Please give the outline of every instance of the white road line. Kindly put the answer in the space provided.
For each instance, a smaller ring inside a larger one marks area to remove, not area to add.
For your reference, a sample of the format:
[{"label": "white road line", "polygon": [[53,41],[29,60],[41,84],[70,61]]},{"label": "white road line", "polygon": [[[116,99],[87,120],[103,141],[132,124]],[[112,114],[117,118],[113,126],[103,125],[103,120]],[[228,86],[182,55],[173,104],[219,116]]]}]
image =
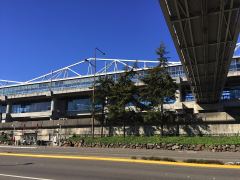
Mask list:
[{"label": "white road line", "polygon": [[0,148],[4,148],[15,149],[35,149],[38,147],[33,147],[19,146],[0,146]]},{"label": "white road line", "polygon": [[38,180],[54,180],[52,179],[38,178],[34,177],[20,176],[14,175],[4,174],[0,174],[0,176],[9,177],[17,178],[21,179],[25,179]]}]

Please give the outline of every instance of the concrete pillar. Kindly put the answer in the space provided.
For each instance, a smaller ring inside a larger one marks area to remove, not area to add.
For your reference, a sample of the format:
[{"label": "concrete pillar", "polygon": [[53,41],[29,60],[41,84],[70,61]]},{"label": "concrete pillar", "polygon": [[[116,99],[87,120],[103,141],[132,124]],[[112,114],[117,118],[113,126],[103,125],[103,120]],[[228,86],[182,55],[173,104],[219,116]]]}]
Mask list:
[{"label": "concrete pillar", "polygon": [[8,102],[6,108],[6,122],[9,122],[13,119],[11,119],[11,115],[12,103]]},{"label": "concrete pillar", "polygon": [[176,102],[180,103],[181,101],[182,103],[182,93],[181,89],[178,89],[175,94],[176,100]]},{"label": "concrete pillar", "polygon": [[183,101],[182,94],[182,84],[181,86],[182,82],[182,80],[180,77],[176,79],[176,83],[179,84],[179,88],[176,92],[175,95],[177,104],[179,102],[181,102]]},{"label": "concrete pillar", "polygon": [[55,119],[56,111],[56,98],[52,98],[51,103],[51,110],[50,108],[51,112],[51,115],[50,120],[51,120]]},{"label": "concrete pillar", "polygon": [[53,98],[51,101],[51,111],[54,111],[56,107],[56,98]]},{"label": "concrete pillar", "polygon": [[54,96],[51,101],[51,113],[52,111],[51,115],[52,114],[50,118],[50,120],[57,119],[59,118],[59,112],[60,114],[58,106],[59,102]]},{"label": "concrete pillar", "polygon": [[12,107],[11,103],[8,103],[6,107],[6,114],[10,114],[11,112],[11,107]]}]

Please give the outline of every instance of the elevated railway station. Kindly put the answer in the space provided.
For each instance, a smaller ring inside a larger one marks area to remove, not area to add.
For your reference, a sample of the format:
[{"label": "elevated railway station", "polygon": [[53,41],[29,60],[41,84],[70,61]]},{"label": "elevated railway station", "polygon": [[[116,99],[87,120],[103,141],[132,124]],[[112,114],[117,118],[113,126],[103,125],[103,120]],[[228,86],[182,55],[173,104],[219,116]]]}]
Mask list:
[{"label": "elevated railway station", "polygon": [[[110,76],[115,79],[128,68],[129,69],[133,69],[138,72],[136,76],[132,80],[139,86],[143,85],[141,79],[147,70],[157,65],[158,61],[140,60],[105,59],[97,59],[98,72],[94,74],[92,64],[93,58],[87,59],[74,64],[24,82],[1,80],[0,93],[1,121],[4,122],[20,121],[33,119],[44,120],[75,117],[83,117],[91,115],[91,99],[94,75],[97,79],[102,76]],[[168,66],[168,70],[171,76],[175,79],[177,83],[181,84],[181,90],[177,100],[173,100],[165,103],[173,105],[179,103],[188,102],[195,103],[196,100],[192,92],[183,67],[180,62],[169,62]],[[240,98],[240,85],[238,83],[240,68],[240,57],[234,56],[228,72],[228,76],[226,86],[221,95],[221,100],[231,100]],[[86,71],[79,72],[80,69]]]},{"label": "elevated railway station", "polygon": [[[237,52],[239,51],[240,45],[237,41],[240,29],[240,0],[234,0],[159,0],[161,8],[165,18],[176,48],[180,58],[180,62],[169,62],[168,67],[168,71],[178,84],[179,88],[176,94],[176,99],[166,100],[163,108],[167,111],[173,111],[179,114],[192,114],[191,119],[196,118],[197,122],[193,121],[188,124],[179,125],[181,134],[186,134],[189,130],[197,134],[240,134],[240,57]],[[62,132],[66,135],[79,134],[91,134],[92,96],[93,92],[94,80],[104,76],[110,76],[114,79],[118,78],[120,74],[130,69],[138,72],[132,80],[139,86],[145,85],[141,82],[141,78],[145,75],[147,70],[157,65],[158,61],[142,60],[88,58],[71,65],[48,73],[24,82],[0,79],[0,131],[10,133],[18,139],[22,139],[26,137],[51,141]],[[100,122],[96,122],[96,127],[100,126]],[[111,130],[105,127],[106,132]],[[167,124],[165,128],[169,128]],[[169,127],[173,129],[177,127]]]},{"label": "elevated railway station", "polygon": [[[142,86],[141,78],[144,76],[147,70],[157,65],[158,61],[140,60],[108,59],[96,59],[97,70],[95,74],[92,61],[96,60],[90,57],[89,59],[80,61],[72,65],[51,72],[27,81],[23,82],[5,80],[1,80],[0,93],[0,114],[1,116],[0,131],[15,133],[16,137],[19,139],[30,136],[38,134],[38,139],[51,140],[59,131],[59,127],[65,128],[66,132],[77,134],[91,134],[92,96],[94,75],[97,78],[110,75],[113,79],[117,79],[119,75],[127,70],[132,69],[137,72],[136,76],[132,79],[138,86]],[[223,112],[228,112],[231,114],[240,114],[240,56],[233,56],[225,86],[220,98],[221,107],[217,110],[221,113],[220,120],[233,122],[236,119],[226,114],[221,114]],[[166,101],[164,107],[168,111],[184,111],[201,114],[202,113],[197,105],[196,100],[192,92],[183,67],[180,62],[169,62],[168,66],[168,70],[170,74],[176,81],[179,85],[179,89],[175,100]],[[210,121],[218,120],[219,116],[216,116],[214,120],[210,118]],[[100,123],[96,121],[95,125],[99,127]],[[204,117],[204,121],[209,121]]]}]

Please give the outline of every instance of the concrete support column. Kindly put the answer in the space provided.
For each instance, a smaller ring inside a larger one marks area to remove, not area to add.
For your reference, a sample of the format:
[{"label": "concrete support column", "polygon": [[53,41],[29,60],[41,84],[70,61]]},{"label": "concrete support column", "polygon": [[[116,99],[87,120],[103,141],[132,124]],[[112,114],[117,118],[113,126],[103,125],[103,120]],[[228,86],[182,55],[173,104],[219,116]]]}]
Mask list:
[{"label": "concrete support column", "polygon": [[56,98],[53,98],[51,101],[51,111],[54,111],[56,106]]},{"label": "concrete support column", "polygon": [[11,113],[11,109],[12,105],[11,103],[8,103],[6,107],[6,114],[10,114]]},{"label": "concrete support column", "polygon": [[182,102],[182,93],[181,89],[178,89],[175,94],[176,100],[177,104],[178,103]]},{"label": "concrete support column", "polygon": [[51,110],[50,108],[51,112],[51,115],[50,120],[51,120],[55,119],[56,115],[56,98],[52,98],[51,103]]},{"label": "concrete support column", "polygon": [[176,102],[179,103],[183,101],[182,94],[182,84],[181,86],[182,82],[182,81],[180,77],[176,79],[176,83],[180,84],[179,85],[179,89],[176,91],[175,95],[176,99]]},{"label": "concrete support column", "polygon": [[11,116],[12,103],[10,102],[8,102],[6,108],[6,122],[8,122],[12,121]]}]

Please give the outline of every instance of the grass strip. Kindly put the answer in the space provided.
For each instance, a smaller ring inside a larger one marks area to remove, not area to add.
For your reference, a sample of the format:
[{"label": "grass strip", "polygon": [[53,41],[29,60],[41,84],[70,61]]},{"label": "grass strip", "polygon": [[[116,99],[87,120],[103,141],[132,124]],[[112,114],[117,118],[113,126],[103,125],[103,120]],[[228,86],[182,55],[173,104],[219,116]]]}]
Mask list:
[{"label": "grass strip", "polygon": [[240,136],[202,136],[204,137],[199,136],[195,136],[191,137],[187,136],[169,136],[165,137],[157,136],[128,136],[125,138],[122,136],[100,137],[94,137],[96,138],[78,136],[74,136],[69,138],[68,140],[72,142],[78,142],[82,140],[84,140],[85,145],[86,144],[100,144],[104,145],[113,144],[146,144],[150,143],[155,144],[166,143],[172,143],[192,145],[203,144],[207,146],[214,145],[239,145],[240,143]]}]

